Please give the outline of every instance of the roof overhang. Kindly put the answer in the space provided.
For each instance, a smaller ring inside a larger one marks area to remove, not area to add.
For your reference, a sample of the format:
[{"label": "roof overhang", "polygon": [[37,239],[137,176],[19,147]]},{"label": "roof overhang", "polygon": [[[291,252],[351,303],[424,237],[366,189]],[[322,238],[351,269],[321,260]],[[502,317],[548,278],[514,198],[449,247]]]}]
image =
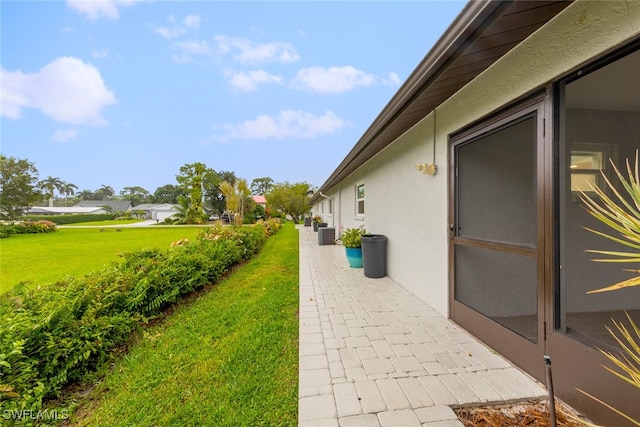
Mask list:
[{"label": "roof overhang", "polygon": [[341,181],[390,144],[509,51],[569,5],[573,1],[527,1],[523,0],[505,1],[471,0],[412,73],[334,171],[311,199],[312,203],[320,199],[319,192],[328,192]]}]

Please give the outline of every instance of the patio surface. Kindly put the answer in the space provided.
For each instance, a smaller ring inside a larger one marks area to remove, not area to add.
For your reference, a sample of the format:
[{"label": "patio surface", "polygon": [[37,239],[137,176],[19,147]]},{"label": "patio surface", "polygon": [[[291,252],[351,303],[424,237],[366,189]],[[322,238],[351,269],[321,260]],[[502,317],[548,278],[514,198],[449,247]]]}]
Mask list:
[{"label": "patio surface", "polygon": [[320,426],[397,426],[462,427],[452,407],[517,401],[548,396],[544,386],[517,368],[388,277],[373,279],[364,277],[363,269],[353,269],[348,266],[343,247],[338,245],[318,245],[317,233],[310,227],[297,226],[300,234],[300,319],[299,342],[299,427]]}]

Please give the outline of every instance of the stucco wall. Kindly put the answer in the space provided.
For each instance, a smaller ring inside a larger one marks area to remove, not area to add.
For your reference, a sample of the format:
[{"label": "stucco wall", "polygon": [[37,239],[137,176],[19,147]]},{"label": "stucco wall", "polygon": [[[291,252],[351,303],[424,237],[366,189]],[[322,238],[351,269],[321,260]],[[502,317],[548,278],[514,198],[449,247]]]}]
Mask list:
[{"label": "stucco wall", "polygon": [[364,222],[354,219],[353,185],[362,180],[365,184],[365,201],[366,209],[364,224],[369,232],[388,236],[388,275],[443,314],[448,315],[448,240],[447,236],[448,182],[448,139],[449,135],[532,91],[543,87],[576,67],[640,34],[640,2],[601,2],[577,1],[497,62],[438,108],[435,121],[436,161],[438,172],[435,176],[424,175],[415,169],[416,163],[431,163],[433,153],[434,117],[432,112],[392,144],[327,193],[336,200],[335,209],[336,227],[358,226]]}]

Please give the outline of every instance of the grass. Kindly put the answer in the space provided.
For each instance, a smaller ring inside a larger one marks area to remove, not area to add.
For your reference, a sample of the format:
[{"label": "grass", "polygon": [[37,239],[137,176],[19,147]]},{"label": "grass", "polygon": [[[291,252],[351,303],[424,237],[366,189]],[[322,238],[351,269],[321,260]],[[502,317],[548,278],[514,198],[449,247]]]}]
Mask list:
[{"label": "grass", "polygon": [[53,282],[68,275],[79,277],[96,270],[112,261],[118,260],[117,254],[145,247],[168,247],[171,242],[184,238],[194,238],[200,227],[132,227],[127,228],[62,228],[53,233],[16,235],[0,240],[0,293],[5,292],[21,282],[29,282],[32,287]]},{"label": "grass", "polygon": [[204,295],[188,304],[181,305],[163,322],[149,329],[125,357],[115,363],[114,368],[93,392],[93,402],[81,404],[73,417],[71,425],[98,426],[182,425],[187,426],[211,425],[220,426],[297,426],[298,342],[298,231],[289,223],[274,236],[269,239],[260,254],[239,268]]}]

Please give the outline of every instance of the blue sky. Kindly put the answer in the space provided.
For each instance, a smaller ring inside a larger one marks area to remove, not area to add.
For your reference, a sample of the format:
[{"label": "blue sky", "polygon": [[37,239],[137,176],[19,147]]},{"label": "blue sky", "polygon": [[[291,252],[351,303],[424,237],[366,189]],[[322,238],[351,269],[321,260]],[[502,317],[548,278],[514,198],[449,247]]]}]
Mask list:
[{"label": "blue sky", "polygon": [[463,8],[465,1],[294,2],[97,0],[93,1],[1,1],[1,72],[1,154],[33,161],[41,179],[52,176],[92,191],[109,184],[117,193],[125,187],[140,186],[153,193],[160,185],[175,184],[180,165],[200,162],[218,171],[232,171],[240,178],[270,177],[277,182],[306,182],[318,186],[324,182]]}]

